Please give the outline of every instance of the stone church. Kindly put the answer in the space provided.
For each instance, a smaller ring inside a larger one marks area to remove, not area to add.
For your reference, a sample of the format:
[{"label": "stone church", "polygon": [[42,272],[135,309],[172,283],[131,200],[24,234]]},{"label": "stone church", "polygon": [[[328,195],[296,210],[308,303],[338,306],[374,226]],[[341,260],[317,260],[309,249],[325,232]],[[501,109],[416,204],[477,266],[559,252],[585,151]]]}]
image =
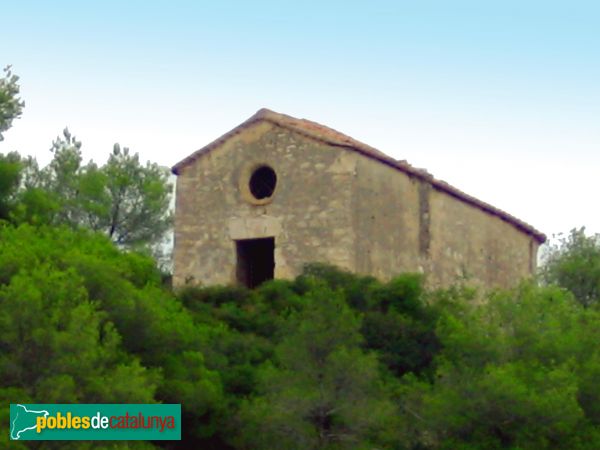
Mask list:
[{"label": "stone church", "polygon": [[538,246],[546,240],[544,235],[526,223],[433,177],[428,173],[320,124],[262,109],[245,122],[175,165],[171,171],[177,175],[174,258],[174,284],[180,286],[189,282],[208,285],[237,283],[253,287],[270,278],[294,278],[308,262],[325,262],[361,274],[369,274],[384,280],[403,272],[424,272],[430,286],[444,286],[461,279],[485,286],[509,286],[535,271]]}]

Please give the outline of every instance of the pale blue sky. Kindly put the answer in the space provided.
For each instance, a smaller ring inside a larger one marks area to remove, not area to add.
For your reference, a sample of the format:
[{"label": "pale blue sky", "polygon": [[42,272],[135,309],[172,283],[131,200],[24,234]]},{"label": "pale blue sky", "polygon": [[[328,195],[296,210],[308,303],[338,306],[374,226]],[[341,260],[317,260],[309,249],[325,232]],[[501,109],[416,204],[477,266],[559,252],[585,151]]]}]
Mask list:
[{"label": "pale blue sky", "polygon": [[27,105],[23,116],[7,134],[0,151],[18,150],[47,163],[51,141],[66,125],[83,143],[84,156],[103,162],[115,141],[140,153],[143,158],[170,166],[233,127],[263,107],[323,123],[430,172],[473,195],[526,220],[549,235],[585,224],[591,231],[600,232],[600,213],[597,206],[600,178],[600,3],[569,1],[443,1],[217,2],[147,1],[115,2],[18,1],[4,3],[0,9],[0,65],[10,64],[21,77],[22,95]]}]

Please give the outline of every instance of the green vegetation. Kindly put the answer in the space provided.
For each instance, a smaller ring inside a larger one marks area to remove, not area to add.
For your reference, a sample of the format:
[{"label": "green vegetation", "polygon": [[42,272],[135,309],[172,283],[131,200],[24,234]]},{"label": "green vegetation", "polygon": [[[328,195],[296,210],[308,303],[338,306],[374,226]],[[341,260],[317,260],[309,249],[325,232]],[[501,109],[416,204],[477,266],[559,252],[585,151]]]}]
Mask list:
[{"label": "green vegetation", "polygon": [[0,141],[3,141],[3,133],[11,127],[13,120],[20,117],[25,103],[19,97],[20,88],[18,82],[19,78],[12,73],[10,65],[4,69],[4,76],[0,78]]},{"label": "green vegetation", "polygon": [[[153,448],[358,450],[527,449],[600,449],[600,300],[600,248],[598,239],[577,231],[550,251],[540,285],[531,279],[512,290],[481,294],[460,286],[433,292],[426,291],[421,275],[405,274],[385,283],[320,264],[309,265],[296,280],[268,282],[253,290],[236,287],[188,287],[175,291],[164,285],[154,259],[133,249],[155,242],[164,230],[166,185],[156,166],[141,167],[137,158],[116,147],[106,166],[81,165],[80,144],[67,132],[54,143],[54,160],[44,169],[14,153],[0,156],[0,396],[5,406],[1,417],[0,448],[73,449],[149,449]],[[9,403],[95,403],[162,402],[183,404],[183,441],[155,443],[49,442],[8,442],[8,407]],[[10,111],[3,124],[18,116],[20,109],[3,106],[19,93],[14,89],[0,99],[0,111]]]},{"label": "green vegetation", "polygon": [[168,181],[168,172],[154,163],[142,165],[137,154],[131,155],[128,148],[121,149],[116,143],[106,163],[100,168],[92,161],[82,165],[81,143],[65,128],[62,137],[58,137],[52,145],[53,160],[45,167],[40,169],[35,159],[21,157],[14,152],[0,159],[0,171],[7,172],[7,181],[0,185],[0,193],[8,194],[7,199],[0,207],[0,215],[16,223],[66,225],[72,228],[86,228],[104,233],[119,246],[138,249],[155,246],[161,243],[171,224],[172,215],[168,210],[172,188]]},{"label": "green vegetation", "polygon": [[582,305],[586,306],[597,305],[600,299],[600,235],[586,236],[584,228],[571,230],[567,237],[561,238],[558,243],[549,247],[545,257],[545,261],[542,272],[542,279],[547,284],[556,284],[569,290]]},{"label": "green vegetation", "polygon": [[[27,223],[38,225],[66,225],[74,229],[85,228],[104,233],[115,243],[123,248],[156,249],[162,242],[171,225],[172,217],[169,208],[172,187],[168,182],[168,171],[150,162],[142,165],[137,154],[130,154],[129,149],[115,144],[107,162],[100,168],[92,160],[84,165],[81,150],[82,144],[66,129],[52,144],[53,159],[46,167],[40,168],[33,157],[23,157],[15,152],[0,156],[0,219],[8,220],[14,224]],[[0,79],[0,142],[3,138],[2,133],[9,129],[13,120],[20,117],[24,103],[19,96],[18,77],[10,72],[10,66],[5,69],[5,76]]]}]

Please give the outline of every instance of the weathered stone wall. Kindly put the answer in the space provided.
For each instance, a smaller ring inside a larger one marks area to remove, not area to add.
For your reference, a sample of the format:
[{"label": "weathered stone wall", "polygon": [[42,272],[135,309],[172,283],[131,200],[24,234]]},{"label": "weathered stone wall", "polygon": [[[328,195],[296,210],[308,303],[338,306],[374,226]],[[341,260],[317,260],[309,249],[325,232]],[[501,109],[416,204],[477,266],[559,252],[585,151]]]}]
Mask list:
[{"label": "weathered stone wall", "polygon": [[507,287],[513,285],[522,278],[530,275],[534,272],[538,245],[532,237],[520,231],[511,224],[503,220],[455,199],[443,192],[431,189],[430,194],[431,228],[431,241],[428,270],[433,285],[447,285],[457,279],[461,279],[488,287]]},{"label": "weathered stone wall", "polygon": [[[236,282],[236,259],[235,240],[275,236],[275,278],[290,278],[296,276],[307,262],[327,262],[352,271],[385,279],[406,271],[427,273],[428,284],[435,286],[449,285],[459,279],[489,287],[511,285],[534,270],[538,244],[533,238],[504,221],[432,187],[427,183],[349,149],[328,145],[267,122],[260,122],[250,126],[182,169],[177,180],[174,269],[174,284],[181,285],[187,280],[209,284],[227,284]],[[261,163],[270,165],[278,175],[277,186],[271,202],[264,205],[251,204],[244,189],[252,168]]]},{"label": "weathered stone wall", "polygon": [[418,183],[397,170],[360,154],[354,153],[356,160],[356,175],[353,188],[353,217],[356,234],[356,251],[355,268],[358,273],[371,274],[380,279],[387,279],[402,272],[417,271],[420,265],[418,241],[419,219]]},{"label": "weathered stone wall", "polygon": [[[183,168],[177,180],[174,263],[174,285],[181,285],[187,280],[209,284],[223,284],[235,282],[236,259],[235,240],[268,237],[275,237],[275,278],[290,278],[298,274],[305,263],[315,261],[328,262],[350,270],[354,270],[354,232],[352,224],[352,193],[353,167],[348,162],[349,151],[325,145],[265,122],[253,125],[215,149]],[[255,164],[266,163],[276,171],[278,178],[276,189],[271,202],[264,205],[254,205],[247,201],[239,183]]]},{"label": "weathered stone wall", "polygon": [[510,286],[534,272],[538,245],[533,238],[503,220],[433,188],[429,183],[422,181],[372,159],[356,154],[356,177],[354,185],[354,227],[356,231],[356,271],[383,279],[408,271],[426,273],[429,286],[447,286],[457,281],[462,281],[486,287]]}]

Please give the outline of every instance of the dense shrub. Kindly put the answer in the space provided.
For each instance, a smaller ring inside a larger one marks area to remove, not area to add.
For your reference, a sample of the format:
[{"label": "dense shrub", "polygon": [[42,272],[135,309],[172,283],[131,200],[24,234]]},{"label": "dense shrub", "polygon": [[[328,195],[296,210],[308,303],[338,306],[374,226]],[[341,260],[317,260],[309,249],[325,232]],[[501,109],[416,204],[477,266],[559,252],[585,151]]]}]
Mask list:
[{"label": "dense shrub", "polygon": [[[476,294],[463,286],[428,293],[421,275],[403,274],[386,283],[321,264],[310,265],[296,280],[268,282],[253,290],[237,287],[189,287],[173,292],[162,284],[161,274],[150,257],[116,248],[106,237],[87,231],[47,226],[3,224],[0,235],[0,397],[7,402],[171,402],[183,405],[183,442],[121,443],[114,448],[191,448],[224,449],[298,448],[309,449],[551,449],[592,449],[600,447],[600,395],[596,385],[600,375],[600,312],[562,288],[524,283],[515,290]],[[103,448],[101,443],[71,443],[60,448]],[[35,448],[58,448],[55,443],[40,443]]]}]

